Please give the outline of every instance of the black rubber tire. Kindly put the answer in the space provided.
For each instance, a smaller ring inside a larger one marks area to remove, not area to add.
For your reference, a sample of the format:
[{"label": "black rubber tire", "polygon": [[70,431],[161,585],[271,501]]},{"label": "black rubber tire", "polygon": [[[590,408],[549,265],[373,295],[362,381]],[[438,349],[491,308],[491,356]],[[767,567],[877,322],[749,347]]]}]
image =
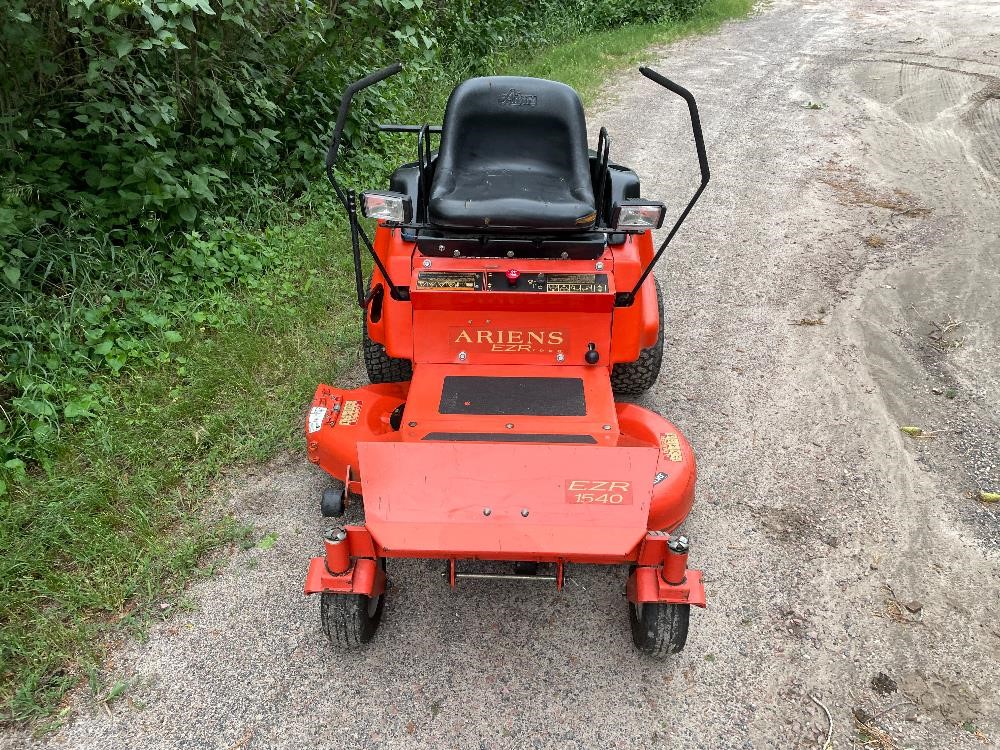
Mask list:
[{"label": "black rubber tire", "polygon": [[321,515],[325,518],[342,516],[345,511],[345,500],[343,486],[326,488],[322,493],[320,503]]},{"label": "black rubber tire", "polygon": [[363,323],[363,355],[370,384],[404,382],[412,379],[412,362],[407,359],[392,358],[388,356],[383,345],[372,340],[369,336],[367,326],[367,316]]},{"label": "black rubber tire", "polygon": [[613,364],[611,378],[613,390],[616,395],[631,396],[641,395],[655,384],[659,376],[662,363],[664,343],[664,318],[662,292],[658,279],[654,278],[659,318],[659,327],[656,344],[640,351],[638,359],[633,362]]},{"label": "black rubber tire", "polygon": [[373,607],[371,598],[358,594],[341,594],[325,593],[321,594],[320,611],[322,628],[333,645],[341,649],[354,649],[366,644],[372,639],[381,620],[384,605],[385,593],[377,596]]},{"label": "black rubber tire", "polygon": [[685,646],[688,630],[690,610],[690,604],[680,604],[648,603],[639,607],[629,602],[629,615],[634,643],[638,650],[659,660],[671,654],[680,652]]}]

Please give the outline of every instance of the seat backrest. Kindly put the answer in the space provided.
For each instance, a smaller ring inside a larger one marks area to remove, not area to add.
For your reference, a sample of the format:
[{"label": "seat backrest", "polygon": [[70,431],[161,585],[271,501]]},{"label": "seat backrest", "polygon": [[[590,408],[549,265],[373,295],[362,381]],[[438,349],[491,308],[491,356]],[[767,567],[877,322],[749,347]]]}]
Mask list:
[{"label": "seat backrest", "polygon": [[[466,224],[461,206],[467,201],[516,201],[508,204],[513,219],[509,225],[543,226],[548,222],[525,206],[526,200],[548,204],[547,210],[540,204],[538,211],[548,211],[556,228],[586,228],[580,220],[594,204],[584,112],[578,94],[566,84],[535,78],[501,76],[472,78],[456,86],[447,104],[440,148],[431,187],[431,218],[434,222],[435,203],[441,213],[448,213],[441,223],[455,225]],[[501,203],[490,206],[496,225],[504,225],[505,206]]]}]

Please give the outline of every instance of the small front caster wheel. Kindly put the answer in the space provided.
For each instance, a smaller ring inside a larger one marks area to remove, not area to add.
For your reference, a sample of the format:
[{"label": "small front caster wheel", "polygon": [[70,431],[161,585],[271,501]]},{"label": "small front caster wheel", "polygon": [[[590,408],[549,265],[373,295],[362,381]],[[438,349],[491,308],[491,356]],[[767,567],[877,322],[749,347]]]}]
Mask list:
[{"label": "small front caster wheel", "polygon": [[343,489],[328,488],[323,491],[320,505],[322,517],[339,517],[343,515],[345,511],[345,493]]},{"label": "small front caster wheel", "polygon": [[384,604],[384,593],[376,597],[370,597],[358,594],[342,594],[322,593],[321,597],[320,610],[322,628],[334,646],[343,649],[357,648],[371,640],[380,622]]},{"label": "small front caster wheel", "polygon": [[655,603],[636,604],[629,602],[629,614],[634,644],[642,652],[656,658],[662,658],[681,651],[685,646],[688,630],[690,608],[689,604]]}]

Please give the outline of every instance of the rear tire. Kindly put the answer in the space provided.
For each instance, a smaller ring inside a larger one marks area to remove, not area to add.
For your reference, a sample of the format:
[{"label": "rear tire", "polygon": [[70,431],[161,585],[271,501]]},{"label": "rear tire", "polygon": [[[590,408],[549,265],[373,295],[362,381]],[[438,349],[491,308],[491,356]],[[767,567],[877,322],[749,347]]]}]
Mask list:
[{"label": "rear tire", "polygon": [[393,358],[388,355],[383,345],[371,339],[368,333],[366,314],[363,324],[363,353],[365,365],[370,383],[374,384],[404,382],[412,379],[412,362],[407,359]]},{"label": "rear tire", "polygon": [[688,631],[690,608],[689,604],[655,603],[647,603],[639,605],[629,602],[629,615],[634,643],[638,650],[657,659],[661,659],[671,654],[680,652],[685,646]]},{"label": "rear tire", "polygon": [[664,319],[662,293],[659,281],[654,278],[658,311],[659,325],[656,343],[640,352],[638,359],[633,362],[613,364],[611,378],[613,390],[616,395],[634,396],[641,395],[656,383],[661,369],[664,343]]},{"label": "rear tire", "polygon": [[384,605],[384,591],[382,595],[373,598],[358,594],[341,594],[325,593],[321,594],[320,612],[322,627],[333,646],[343,649],[354,649],[368,643],[373,637],[381,619]]}]

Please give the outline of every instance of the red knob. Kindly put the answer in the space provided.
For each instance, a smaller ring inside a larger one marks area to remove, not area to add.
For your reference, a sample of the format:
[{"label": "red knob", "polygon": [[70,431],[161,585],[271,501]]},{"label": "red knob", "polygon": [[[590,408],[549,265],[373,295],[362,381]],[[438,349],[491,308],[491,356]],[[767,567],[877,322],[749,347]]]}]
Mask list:
[{"label": "red knob", "polygon": [[516,286],[520,273],[517,269],[508,269],[505,274],[509,284],[512,286]]}]

